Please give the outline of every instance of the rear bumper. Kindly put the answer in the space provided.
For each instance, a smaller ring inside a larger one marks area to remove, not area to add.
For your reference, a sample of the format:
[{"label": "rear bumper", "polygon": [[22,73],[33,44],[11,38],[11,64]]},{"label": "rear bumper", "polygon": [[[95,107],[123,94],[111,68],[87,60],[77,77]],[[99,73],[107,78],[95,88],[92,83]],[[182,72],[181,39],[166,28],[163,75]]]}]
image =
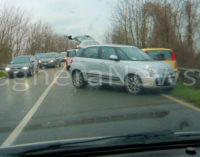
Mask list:
[{"label": "rear bumper", "polygon": [[39,63],[39,67],[52,67],[56,66],[56,63],[54,62],[51,63],[51,62],[47,63]]}]

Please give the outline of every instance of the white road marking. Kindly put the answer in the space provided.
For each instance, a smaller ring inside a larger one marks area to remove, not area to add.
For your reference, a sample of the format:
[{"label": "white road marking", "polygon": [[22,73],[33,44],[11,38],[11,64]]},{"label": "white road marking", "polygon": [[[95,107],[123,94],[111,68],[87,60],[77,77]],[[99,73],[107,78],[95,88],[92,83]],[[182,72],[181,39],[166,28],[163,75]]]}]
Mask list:
[{"label": "white road marking", "polygon": [[[7,147],[13,144],[14,142],[20,134],[31,119],[38,109],[49,92],[52,87],[55,83],[57,79],[62,73],[60,73],[52,82],[46,89],[42,94],[40,97],[29,111],[22,120],[17,126],[11,133],[7,138],[2,144],[1,147]],[[65,65],[64,68],[63,67],[62,72],[65,68]]]}]

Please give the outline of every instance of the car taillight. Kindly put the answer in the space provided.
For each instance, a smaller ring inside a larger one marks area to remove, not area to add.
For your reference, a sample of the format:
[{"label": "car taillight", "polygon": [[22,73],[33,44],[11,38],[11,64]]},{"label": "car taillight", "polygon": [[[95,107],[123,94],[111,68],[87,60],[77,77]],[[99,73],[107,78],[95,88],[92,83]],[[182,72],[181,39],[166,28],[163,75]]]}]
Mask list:
[{"label": "car taillight", "polygon": [[175,61],[176,61],[175,55],[173,51],[171,51],[172,60]]},{"label": "car taillight", "polygon": [[73,61],[73,59],[71,59],[70,63],[74,62]]},{"label": "car taillight", "polygon": [[174,52],[172,50],[171,53],[172,59],[175,63],[174,66],[175,70],[177,68],[177,64]]},{"label": "car taillight", "polygon": [[65,57],[66,62],[69,60],[67,59],[69,58]]}]

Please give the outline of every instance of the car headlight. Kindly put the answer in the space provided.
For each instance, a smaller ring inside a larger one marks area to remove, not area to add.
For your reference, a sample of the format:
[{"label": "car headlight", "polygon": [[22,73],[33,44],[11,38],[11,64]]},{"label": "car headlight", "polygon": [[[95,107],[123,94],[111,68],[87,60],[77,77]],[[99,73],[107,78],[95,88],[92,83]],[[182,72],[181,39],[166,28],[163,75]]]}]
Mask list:
[{"label": "car headlight", "polygon": [[37,62],[41,63],[43,61],[40,60]]},{"label": "car headlight", "polygon": [[53,59],[49,61],[51,62],[51,63],[55,61]]},{"label": "car headlight", "polygon": [[8,67],[7,68],[6,66],[5,71],[10,71],[12,69]]},{"label": "car headlight", "polygon": [[23,70],[28,70],[30,68],[28,67],[22,67]]}]

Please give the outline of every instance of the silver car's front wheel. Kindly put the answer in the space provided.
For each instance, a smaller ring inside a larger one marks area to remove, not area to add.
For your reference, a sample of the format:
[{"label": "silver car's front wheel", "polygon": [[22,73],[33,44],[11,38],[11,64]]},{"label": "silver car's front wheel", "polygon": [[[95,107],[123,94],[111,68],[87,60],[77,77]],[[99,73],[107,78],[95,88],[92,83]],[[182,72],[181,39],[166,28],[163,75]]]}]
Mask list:
[{"label": "silver car's front wheel", "polygon": [[131,74],[132,75],[128,75],[125,80],[125,86],[127,91],[132,94],[139,94],[141,93],[143,88],[142,86],[142,82],[140,78],[139,77],[139,76]]},{"label": "silver car's front wheel", "polygon": [[79,71],[75,71],[72,76],[72,80],[73,84],[76,88],[83,88],[85,84],[85,83],[82,73]]}]

